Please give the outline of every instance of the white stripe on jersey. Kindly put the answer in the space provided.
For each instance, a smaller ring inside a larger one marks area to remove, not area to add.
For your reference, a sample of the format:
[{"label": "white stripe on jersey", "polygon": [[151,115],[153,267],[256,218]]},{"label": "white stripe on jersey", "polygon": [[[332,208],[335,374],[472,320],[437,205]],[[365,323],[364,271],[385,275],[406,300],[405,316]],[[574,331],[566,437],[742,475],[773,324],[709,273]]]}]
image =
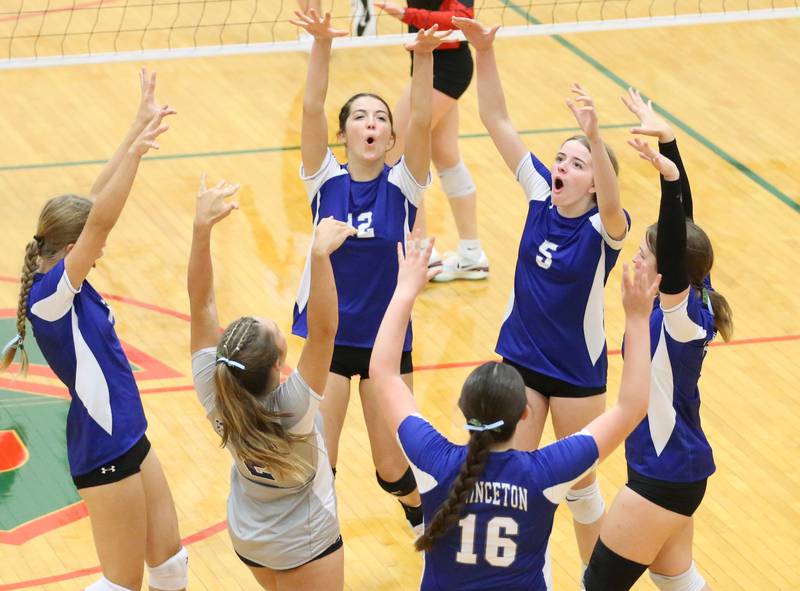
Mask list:
[{"label": "white stripe on jersey", "polygon": [[604,327],[604,297],[605,263],[605,246],[599,243],[600,255],[592,283],[591,290],[587,299],[583,322],[583,329],[586,347],[593,366],[602,355],[606,342]]},{"label": "white stripe on jersey", "polygon": [[661,454],[668,442],[675,427],[676,421],[676,412],[673,405],[673,396],[674,388],[673,375],[666,342],[663,323],[659,336],[659,341],[652,359],[651,370],[650,396],[648,410],[648,421],[651,438],[657,455]]},{"label": "white stripe on jersey", "polygon": [[676,341],[685,343],[701,339],[706,339],[708,335],[706,330],[689,317],[688,310],[689,295],[688,292],[686,298],[679,304],[669,309],[662,308],[666,332]]},{"label": "white stripe on jersey", "polygon": [[101,368],[96,358],[85,341],[80,331],[76,312],[73,307],[71,314],[72,334],[76,358],[75,391],[91,418],[110,435],[112,435],[113,421],[108,384]]}]

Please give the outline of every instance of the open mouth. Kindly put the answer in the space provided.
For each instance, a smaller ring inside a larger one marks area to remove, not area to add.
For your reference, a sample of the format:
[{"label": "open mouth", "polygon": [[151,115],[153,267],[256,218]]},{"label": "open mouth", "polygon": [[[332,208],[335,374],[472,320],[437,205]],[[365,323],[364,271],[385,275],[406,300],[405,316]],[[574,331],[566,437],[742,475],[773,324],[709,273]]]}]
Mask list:
[{"label": "open mouth", "polygon": [[372,145],[375,141],[375,139],[374,138],[370,136],[371,137],[367,137],[366,141],[368,145]]},{"label": "open mouth", "polygon": [[564,184],[562,179],[558,177],[555,177],[553,183],[553,188],[558,191],[562,189]]}]

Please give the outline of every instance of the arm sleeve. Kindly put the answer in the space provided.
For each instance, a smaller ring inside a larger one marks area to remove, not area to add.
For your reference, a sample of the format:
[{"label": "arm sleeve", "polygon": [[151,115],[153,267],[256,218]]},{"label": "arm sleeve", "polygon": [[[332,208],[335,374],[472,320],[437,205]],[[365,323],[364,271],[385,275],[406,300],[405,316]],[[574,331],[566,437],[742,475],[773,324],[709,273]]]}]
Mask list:
[{"label": "arm sleeve", "polygon": [[426,185],[420,185],[411,173],[406,164],[404,155],[397,164],[390,169],[388,181],[397,186],[412,205],[418,207],[422,200],[425,190],[430,187],[431,181],[431,175],[429,170]]},{"label": "arm sleeve", "polygon": [[437,23],[439,30],[450,30],[454,29],[451,18],[455,16],[457,17],[474,18],[473,0],[445,0],[441,5],[439,10],[435,11],[415,8],[410,7],[406,9],[401,21],[419,29],[427,29]]},{"label": "arm sleeve", "polygon": [[551,175],[549,170],[532,152],[524,156],[518,165],[516,172],[516,179],[523,189],[529,202],[532,201],[543,202],[547,200],[551,192]]},{"label": "arm sleeve", "polygon": [[427,421],[418,414],[412,414],[405,418],[398,428],[397,437],[403,451],[415,476],[420,494],[424,494],[432,490],[442,482],[447,473],[447,469],[454,460],[455,452],[460,447],[451,443],[443,436]]},{"label": "arm sleeve", "polygon": [[65,316],[72,308],[75,296],[80,293],[80,287],[77,289],[70,284],[65,268],[63,258],[36,283],[28,300],[33,302],[31,306],[31,314],[42,320],[49,322],[54,322]]},{"label": "arm sleeve", "polygon": [[657,268],[662,277],[660,292],[667,294],[679,294],[689,286],[689,280],[686,257],[687,239],[685,214],[681,203],[680,186],[680,181],[666,181],[662,176],[661,181],[661,201],[657,228],[658,228],[656,251]]},{"label": "arm sleeve", "polygon": [[691,191],[689,181],[677,145],[677,139],[664,144],[659,143],[659,149],[660,153],[674,162],[678,168],[680,175],[680,182],[682,199],[684,212],[687,219],[693,220],[693,205]]},{"label": "arm sleeve", "polygon": [[289,415],[281,419],[283,426],[291,434],[301,436],[307,435],[314,430],[314,419],[319,407],[322,397],[311,389],[298,371],[294,371],[271,398],[274,402],[273,410]]},{"label": "arm sleeve", "polygon": [[216,349],[208,347],[196,351],[192,357],[192,374],[194,386],[198,399],[205,410],[208,417],[215,411],[216,388],[214,378],[216,363]]},{"label": "arm sleeve", "polygon": [[331,150],[329,149],[319,170],[308,176],[301,163],[300,170],[300,177],[304,184],[309,201],[312,201],[324,183],[330,179],[346,172],[335,158]]},{"label": "arm sleeve", "polygon": [[542,493],[552,504],[560,504],[564,499],[569,489],[588,472],[594,468],[599,460],[599,450],[593,437],[586,430],[557,441],[532,453],[539,462],[543,479],[540,483],[542,487]]}]

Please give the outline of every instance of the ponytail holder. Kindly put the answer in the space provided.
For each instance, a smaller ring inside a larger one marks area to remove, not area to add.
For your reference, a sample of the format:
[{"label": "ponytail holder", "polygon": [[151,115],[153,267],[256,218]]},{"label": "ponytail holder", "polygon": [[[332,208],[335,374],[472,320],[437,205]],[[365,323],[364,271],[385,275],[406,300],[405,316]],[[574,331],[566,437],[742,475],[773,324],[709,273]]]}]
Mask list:
[{"label": "ponytail holder", "polygon": [[488,431],[500,431],[498,430],[505,425],[504,421],[502,419],[490,424],[482,424],[479,420],[475,419],[469,419],[465,427],[469,431],[481,432]]},{"label": "ponytail holder", "polygon": [[704,304],[708,310],[711,315],[714,316],[714,311],[712,306],[710,297],[709,292],[707,288],[703,287],[702,290],[702,300]]},{"label": "ponytail holder", "polygon": [[241,370],[245,370],[245,366],[238,362],[232,360],[225,357],[219,356],[221,357],[217,357],[216,362],[217,364],[222,363],[232,368],[236,368]]},{"label": "ponytail holder", "polygon": [[2,355],[5,355],[11,348],[15,347],[18,349],[24,349],[24,345],[21,335],[17,334],[3,347],[2,351]]},{"label": "ponytail holder", "polygon": [[41,248],[44,242],[44,237],[38,235],[34,235],[33,238],[33,240],[37,242],[37,245]]}]

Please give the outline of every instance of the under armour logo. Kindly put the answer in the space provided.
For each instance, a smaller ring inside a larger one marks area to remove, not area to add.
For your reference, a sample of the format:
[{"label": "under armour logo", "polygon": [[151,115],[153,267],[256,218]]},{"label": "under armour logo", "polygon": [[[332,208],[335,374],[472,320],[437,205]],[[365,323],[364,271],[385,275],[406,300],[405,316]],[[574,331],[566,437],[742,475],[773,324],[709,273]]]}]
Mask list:
[{"label": "under armour logo", "polygon": [[104,474],[111,472],[109,473],[114,473],[116,469],[115,465],[111,465],[111,466],[107,468],[105,467],[101,467],[101,473]]}]

